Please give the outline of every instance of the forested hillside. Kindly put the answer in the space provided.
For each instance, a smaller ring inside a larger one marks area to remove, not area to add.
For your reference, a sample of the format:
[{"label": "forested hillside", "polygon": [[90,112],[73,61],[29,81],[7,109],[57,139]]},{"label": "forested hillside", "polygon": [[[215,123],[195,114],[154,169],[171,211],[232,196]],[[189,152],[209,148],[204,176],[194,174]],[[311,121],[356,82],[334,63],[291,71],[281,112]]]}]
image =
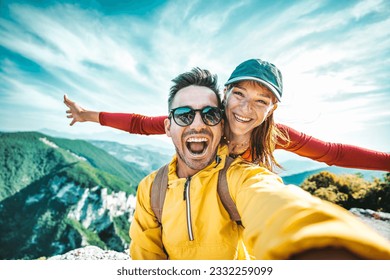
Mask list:
[{"label": "forested hillside", "polygon": [[61,173],[70,179],[76,180],[83,185],[104,185],[113,190],[122,190],[129,193],[133,193],[140,179],[148,173],[140,169],[126,165],[105,151],[100,149],[86,141],[80,140],[73,140],[50,137],[40,133],[34,132],[19,132],[17,133],[0,133],[0,165],[3,172],[0,173],[0,201],[9,196],[17,192],[37,180],[49,174]]},{"label": "forested hillside", "polygon": [[0,236],[0,259],[29,259],[60,254],[83,245],[96,245],[105,249],[124,250],[129,243],[128,231],[135,200],[134,196],[138,182],[147,173],[137,168],[125,165],[118,159],[86,141],[55,138],[37,132],[22,132],[18,133],[0,133],[0,164],[1,168],[0,179],[0,227],[2,232]]}]

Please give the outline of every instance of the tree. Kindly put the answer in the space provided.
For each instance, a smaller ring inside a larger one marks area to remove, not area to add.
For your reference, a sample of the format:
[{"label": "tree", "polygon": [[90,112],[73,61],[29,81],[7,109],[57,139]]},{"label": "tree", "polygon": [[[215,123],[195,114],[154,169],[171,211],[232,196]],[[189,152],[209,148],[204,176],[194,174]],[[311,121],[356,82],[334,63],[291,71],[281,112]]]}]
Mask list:
[{"label": "tree", "polygon": [[324,171],[309,177],[302,183],[301,188],[320,198],[337,204],[347,209],[355,207],[357,208],[370,209],[377,211],[390,211],[390,173],[388,173],[381,179],[375,178],[373,182],[366,181],[360,174],[337,175]]}]

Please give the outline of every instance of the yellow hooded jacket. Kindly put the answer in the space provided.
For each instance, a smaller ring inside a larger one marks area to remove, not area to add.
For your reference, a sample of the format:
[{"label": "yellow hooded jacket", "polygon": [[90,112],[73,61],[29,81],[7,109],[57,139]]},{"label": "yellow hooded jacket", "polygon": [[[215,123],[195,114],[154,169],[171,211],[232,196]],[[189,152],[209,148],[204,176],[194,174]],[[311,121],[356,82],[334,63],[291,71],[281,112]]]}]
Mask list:
[{"label": "yellow hooded jacket", "polygon": [[329,247],[344,247],[362,258],[375,259],[390,259],[390,243],[373,231],[346,210],[338,206],[321,200],[293,185],[285,186],[280,177],[257,165],[250,164],[237,157],[227,172],[228,188],[242,219],[243,226],[239,226],[231,220],[217,193],[218,171],[223,168],[228,152],[227,146],[220,146],[217,153],[217,160],[190,178],[178,178],[176,174],[176,155],[169,165],[168,186],[162,214],[162,227],[158,222],[150,206],[150,191],[156,172],[152,173],[141,181],[138,188],[136,209],[130,230],[131,243],[130,252],[132,259],[281,259],[287,259],[293,255],[311,249]]}]

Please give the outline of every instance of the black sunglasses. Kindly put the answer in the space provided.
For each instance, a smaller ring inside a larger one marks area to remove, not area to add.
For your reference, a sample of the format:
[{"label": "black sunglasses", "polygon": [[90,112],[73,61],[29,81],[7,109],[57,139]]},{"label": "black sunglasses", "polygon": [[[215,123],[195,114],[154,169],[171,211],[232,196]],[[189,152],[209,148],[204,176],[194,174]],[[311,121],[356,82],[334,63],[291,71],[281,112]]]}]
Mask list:
[{"label": "black sunglasses", "polygon": [[217,107],[207,106],[201,109],[194,109],[185,105],[184,107],[179,107],[170,110],[169,118],[173,116],[173,118],[176,124],[183,127],[191,125],[194,121],[196,112],[199,112],[204,123],[209,126],[214,126],[221,122],[222,118],[222,110]]}]

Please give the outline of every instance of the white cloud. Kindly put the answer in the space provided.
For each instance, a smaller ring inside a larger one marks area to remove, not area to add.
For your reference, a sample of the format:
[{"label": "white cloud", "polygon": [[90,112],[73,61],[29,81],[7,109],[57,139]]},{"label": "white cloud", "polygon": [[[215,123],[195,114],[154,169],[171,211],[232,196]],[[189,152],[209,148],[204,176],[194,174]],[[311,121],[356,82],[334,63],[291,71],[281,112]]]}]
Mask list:
[{"label": "white cloud", "polygon": [[[55,67],[67,69],[81,74],[86,69],[79,64],[85,61],[89,61],[107,67],[121,70],[130,74],[135,74],[134,70],[136,62],[129,51],[126,48],[115,36],[115,34],[108,34],[109,28],[105,26],[104,17],[96,12],[89,12],[81,10],[69,5],[58,5],[46,10],[38,9],[30,6],[12,5],[11,10],[18,22],[23,27],[9,37],[5,42],[9,47],[34,60],[39,62],[48,67]],[[26,36],[28,40],[25,42]]]},{"label": "white cloud", "polygon": [[374,12],[377,13],[381,13],[385,8],[386,10],[386,5],[383,0],[371,0],[369,1],[358,1],[356,5],[355,6],[351,8],[350,12],[353,17],[357,19],[359,19],[370,13]]},{"label": "white cloud", "polygon": [[3,106],[6,105],[10,108],[18,109],[23,108],[24,110],[45,111],[43,112],[50,111],[55,112],[58,110],[62,110],[63,108],[60,102],[49,92],[50,88],[47,88],[47,91],[41,91],[45,87],[40,84],[27,84],[16,79],[9,78],[5,78],[4,81],[9,85],[12,90],[12,94],[7,94],[2,96],[2,100]]},{"label": "white cloud", "polygon": [[[382,104],[389,100],[384,90],[390,86],[386,79],[388,75],[390,36],[389,4],[384,1],[361,1],[343,4],[336,10],[330,1],[303,1],[273,4],[255,1],[218,1],[206,4],[204,0],[186,2],[170,1],[156,9],[148,12],[147,18],[123,13],[119,16],[105,14],[105,10],[87,9],[77,5],[64,5],[58,4],[42,8],[37,6],[17,4],[9,5],[12,19],[0,18],[0,43],[3,47],[32,61],[42,68],[46,78],[39,82],[40,74],[17,69],[17,60],[13,66],[2,59],[0,76],[8,95],[1,94],[2,102],[44,111],[55,120],[53,110],[65,109],[62,104],[62,94],[66,93],[85,107],[98,110],[132,112],[157,115],[166,113],[166,100],[171,78],[195,66],[207,68],[218,74],[222,85],[236,65],[246,59],[256,57],[274,62],[283,72],[285,84],[285,96],[277,114],[278,119],[322,135],[329,131],[341,130],[353,118],[355,124],[348,126],[348,131],[355,131],[371,125],[368,121],[375,122],[387,117],[384,106],[377,106],[375,102]],[[28,103],[22,92],[31,100],[44,100],[48,106]],[[366,93],[373,93],[374,99],[365,98]],[[368,108],[376,108],[371,111],[363,109],[366,101]]]}]

